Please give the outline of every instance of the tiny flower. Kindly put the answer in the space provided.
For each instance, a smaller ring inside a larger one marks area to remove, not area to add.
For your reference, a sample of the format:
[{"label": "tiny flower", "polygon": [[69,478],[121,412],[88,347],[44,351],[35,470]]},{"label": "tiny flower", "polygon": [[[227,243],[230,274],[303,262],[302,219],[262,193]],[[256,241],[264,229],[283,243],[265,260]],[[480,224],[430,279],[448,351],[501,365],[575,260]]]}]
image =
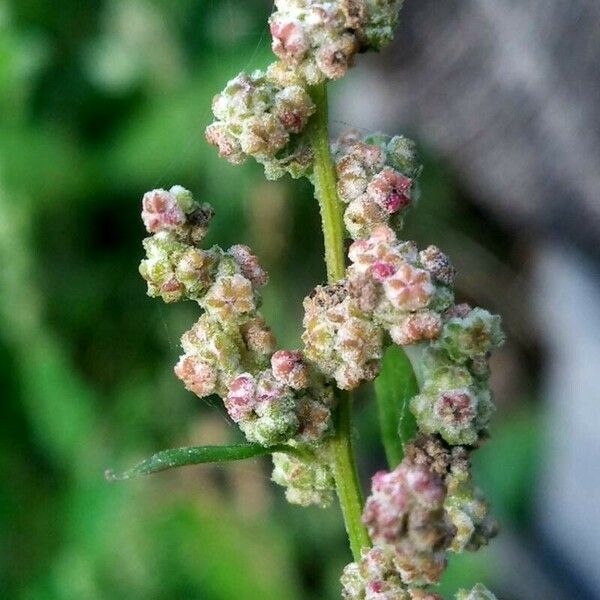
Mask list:
[{"label": "tiny flower", "polygon": [[271,364],[274,376],[279,381],[297,390],[305,388],[309,385],[310,377],[309,369],[303,358],[302,352],[296,351],[281,350],[274,353],[271,359]]},{"label": "tiny flower", "polygon": [[267,325],[263,317],[259,315],[258,316],[242,324],[240,328],[240,332],[249,351],[259,356],[266,356],[270,355],[274,352],[276,344],[275,336]]},{"label": "tiny flower", "polygon": [[270,31],[273,38],[272,48],[274,53],[283,60],[293,63],[298,62],[304,55],[309,47],[302,25],[298,22],[290,21],[286,22],[273,18],[270,23]]},{"label": "tiny flower", "polygon": [[183,355],[175,367],[174,371],[177,377],[182,380],[186,388],[201,398],[214,393],[217,381],[217,371],[215,367],[206,362],[201,361],[197,356],[191,355]]},{"label": "tiny flower", "polygon": [[245,314],[252,313],[256,308],[251,282],[241,275],[237,274],[231,276],[223,276],[217,279],[217,280],[202,300],[202,305],[207,311],[223,321],[233,320]]},{"label": "tiny flower", "polygon": [[299,427],[296,439],[301,442],[308,443],[320,441],[331,429],[332,425],[332,420],[331,409],[326,405],[307,396],[304,396],[297,401],[297,414],[299,422]]},{"label": "tiny flower", "polygon": [[350,293],[350,286],[346,282],[330,286],[319,286],[304,302],[305,311],[303,340],[307,358],[316,364],[325,375],[336,379],[337,385],[343,389],[352,389],[358,386],[361,382],[371,380],[377,375],[383,350],[383,330],[360,310],[359,302]]},{"label": "tiny flower", "polygon": [[384,281],[384,290],[387,298],[394,307],[399,309],[411,311],[420,309],[426,307],[435,290],[428,272],[422,269],[415,268],[407,263],[400,265],[393,275]]},{"label": "tiny flower", "polygon": [[394,342],[399,345],[410,345],[425,340],[431,340],[438,337],[442,328],[442,318],[435,312],[427,310],[423,310],[414,313],[410,313],[397,325],[393,325],[389,331],[391,337]]},{"label": "tiny flower", "polygon": [[467,369],[456,366],[446,366],[435,369],[428,375],[420,393],[411,400],[410,406],[420,428],[426,434],[438,433],[450,445],[474,445],[486,428],[493,409],[493,404],[489,390],[475,381]]},{"label": "tiny flower", "polygon": [[252,282],[253,286],[256,288],[266,285],[268,279],[268,275],[260,265],[257,257],[253,254],[248,246],[239,244],[231,247],[228,251],[229,254],[234,257],[240,268],[242,275]]},{"label": "tiny flower", "polygon": [[501,327],[501,321],[500,317],[480,308],[475,308],[466,313],[466,304],[461,309],[457,308],[452,312],[446,314],[450,317],[444,324],[443,330],[437,345],[446,351],[452,360],[463,363],[484,356],[493,348],[503,344],[504,336]]},{"label": "tiny flower", "polygon": [[315,505],[323,507],[329,506],[332,502],[335,488],[333,476],[327,462],[319,460],[316,455],[312,458],[301,459],[293,455],[274,452],[272,456],[274,465],[272,480],[276,483],[286,488],[286,498],[290,503],[304,506]]},{"label": "tiny flower", "polygon": [[[271,176],[279,176],[288,169],[298,175],[305,152],[302,147],[290,149],[290,136],[301,132],[316,108],[309,94],[296,77],[289,76],[286,83],[284,75],[285,71],[269,68],[267,72],[257,71],[250,74],[242,73],[228,82],[226,88],[213,99],[213,112],[217,120],[207,127],[206,134],[207,141],[218,148],[220,155],[235,164],[241,163],[248,155],[263,163]],[[308,162],[303,168],[302,175],[307,171]]]},{"label": "tiny flower", "polygon": [[146,228],[149,233],[156,233],[159,231],[165,231],[174,230],[182,227],[186,221],[186,215],[178,203],[175,194],[162,189],[156,189],[144,194],[142,202],[143,207],[142,214],[142,219]]},{"label": "tiny flower", "polygon": [[257,403],[256,392],[256,382],[253,376],[247,373],[244,373],[235,378],[230,384],[228,394],[224,401],[227,411],[234,422],[238,423],[246,419],[249,415],[253,413]]},{"label": "tiny flower", "polygon": [[422,265],[425,269],[429,271],[434,278],[441,283],[447,285],[453,285],[455,273],[455,271],[447,255],[443,253],[435,246],[431,245],[419,253],[419,258]]},{"label": "tiny flower", "polygon": [[409,178],[390,168],[385,168],[373,178],[367,189],[367,195],[385,210],[388,214],[392,214],[406,208],[410,205],[410,189],[412,182]]}]

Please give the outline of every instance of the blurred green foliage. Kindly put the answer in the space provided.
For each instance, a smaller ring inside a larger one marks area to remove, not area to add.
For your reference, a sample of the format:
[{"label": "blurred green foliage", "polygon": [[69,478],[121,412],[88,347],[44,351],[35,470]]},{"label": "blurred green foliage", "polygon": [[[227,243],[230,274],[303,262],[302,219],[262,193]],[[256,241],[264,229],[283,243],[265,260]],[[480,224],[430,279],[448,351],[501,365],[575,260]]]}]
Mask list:
[{"label": "blurred green foliage", "polygon": [[[181,183],[215,206],[217,213],[208,243],[250,243],[272,275],[263,309],[283,345],[298,344],[302,297],[323,275],[318,214],[307,183],[265,183],[256,164],[235,168],[219,159],[203,138],[212,96],[239,70],[264,66],[270,60],[266,21],[270,2],[255,0],[62,0],[56,4],[37,0],[0,1],[0,375],[2,386],[0,409],[0,594],[3,598],[85,600],[121,598],[255,600],[338,597],[338,574],[349,557],[338,511],[287,507],[270,483],[267,460],[215,467],[196,467],[132,483],[109,486],[102,477],[105,467],[125,467],[161,448],[191,444],[232,442],[240,439],[217,403],[201,403],[183,390],[170,372],[178,354],[178,338],[197,316],[193,305],[165,306],[145,296],[145,285],[137,273],[143,230],[139,217],[139,200],[145,189]],[[533,411],[522,411],[497,424],[496,443],[479,454],[481,481],[509,517],[524,519],[528,511],[523,488],[534,475],[535,435]],[[410,234],[424,242],[476,239],[480,215],[465,215],[451,177],[432,161],[427,161],[423,201]],[[363,475],[384,465],[374,407],[367,389],[360,401],[357,423]],[[474,580],[486,557],[477,555],[450,569],[447,586]],[[504,240],[498,235],[486,252],[497,261],[506,258]]]}]

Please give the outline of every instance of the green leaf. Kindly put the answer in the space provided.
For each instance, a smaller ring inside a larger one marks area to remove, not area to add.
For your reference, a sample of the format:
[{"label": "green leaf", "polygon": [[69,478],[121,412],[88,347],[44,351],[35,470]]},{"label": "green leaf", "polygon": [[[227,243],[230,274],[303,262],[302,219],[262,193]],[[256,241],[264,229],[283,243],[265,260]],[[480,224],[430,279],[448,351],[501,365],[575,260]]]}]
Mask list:
[{"label": "green leaf", "polygon": [[241,460],[276,452],[285,452],[290,450],[286,446],[264,447],[260,445],[247,443],[224,446],[201,446],[176,448],[164,450],[157,453],[128,470],[117,475],[110,469],[105,472],[105,476],[108,481],[122,481],[171,469],[191,465],[206,463],[215,463]]},{"label": "green leaf", "polygon": [[417,380],[409,360],[402,348],[393,344],[387,350],[384,356],[381,371],[375,382],[375,387],[382,440],[389,466],[392,470],[400,463],[404,455],[404,445],[414,437],[417,429],[415,419],[409,408],[410,399],[417,394],[419,390]]}]

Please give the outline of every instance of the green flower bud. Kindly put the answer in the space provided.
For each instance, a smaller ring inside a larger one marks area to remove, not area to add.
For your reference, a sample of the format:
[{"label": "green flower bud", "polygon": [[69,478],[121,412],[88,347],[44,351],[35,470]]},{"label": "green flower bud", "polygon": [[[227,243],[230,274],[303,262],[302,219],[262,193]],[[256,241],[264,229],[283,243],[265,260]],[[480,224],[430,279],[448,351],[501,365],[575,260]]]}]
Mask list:
[{"label": "green flower bud", "polygon": [[411,400],[410,407],[417,420],[420,429],[427,434],[438,433],[450,445],[472,445],[476,443],[480,434],[486,428],[493,409],[493,404],[489,390],[477,384],[467,369],[459,366],[443,366],[434,370],[424,384],[420,393]]},{"label": "green flower bud", "polygon": [[242,73],[228,83],[224,91],[214,97],[213,112],[217,120],[206,129],[206,138],[209,143],[218,147],[220,155],[236,165],[242,162],[250,155],[266,166],[270,179],[280,176],[288,169],[294,176],[305,174],[312,161],[312,154],[295,141],[290,145],[291,139],[301,133],[316,108],[306,89],[297,83],[283,85],[269,72],[255,71],[251,74]]},{"label": "green flower bud", "polygon": [[326,461],[322,461],[315,456],[310,458],[301,459],[294,455],[279,453],[272,453],[274,467],[272,478],[274,482],[286,488],[286,498],[290,503],[305,506],[314,505],[325,507],[330,505],[334,497],[335,483],[330,469]]},{"label": "green flower bud", "polygon": [[501,321],[500,317],[480,308],[474,308],[464,315],[454,316],[450,315],[444,324],[437,346],[444,349],[452,360],[461,363],[485,356],[492,349],[502,344],[505,339],[501,327]]}]

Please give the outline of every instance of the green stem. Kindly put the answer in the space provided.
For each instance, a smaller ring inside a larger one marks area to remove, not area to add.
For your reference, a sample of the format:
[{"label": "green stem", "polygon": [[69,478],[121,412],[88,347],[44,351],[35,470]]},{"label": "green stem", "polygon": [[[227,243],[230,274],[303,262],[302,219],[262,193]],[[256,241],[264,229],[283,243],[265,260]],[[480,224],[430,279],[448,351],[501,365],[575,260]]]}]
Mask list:
[{"label": "green stem", "polygon": [[[329,145],[327,92],[325,83],[312,88],[312,97],[317,107],[312,123],[312,144],[314,155],[314,178],[315,194],[320,206],[325,252],[325,262],[329,284],[344,278],[345,272],[345,260],[343,214],[336,188],[336,176]],[[337,492],[354,560],[360,560],[361,549],[371,545],[368,534],[361,520],[362,510],[362,496],[358,479],[352,443],[352,404],[350,394],[346,392],[338,392],[338,406],[336,418],[336,433],[330,444],[332,465]]]},{"label": "green stem", "polygon": [[337,194],[336,185],[336,175],[330,151],[330,145],[328,127],[328,106],[326,84],[312,87],[311,94],[317,107],[317,111],[312,120],[312,144],[314,155],[314,180],[315,192],[319,205],[321,214],[325,253],[325,259],[328,281],[332,283],[344,278],[345,272],[345,260],[343,214],[342,206]]},{"label": "green stem", "polygon": [[336,423],[336,433],[330,445],[332,458],[332,464],[337,493],[342,511],[352,553],[355,561],[359,560],[361,556],[361,549],[372,545],[361,519],[362,515],[362,496],[357,474],[352,443],[352,422],[351,418],[352,400],[350,394],[346,392],[340,392],[339,396]]}]

